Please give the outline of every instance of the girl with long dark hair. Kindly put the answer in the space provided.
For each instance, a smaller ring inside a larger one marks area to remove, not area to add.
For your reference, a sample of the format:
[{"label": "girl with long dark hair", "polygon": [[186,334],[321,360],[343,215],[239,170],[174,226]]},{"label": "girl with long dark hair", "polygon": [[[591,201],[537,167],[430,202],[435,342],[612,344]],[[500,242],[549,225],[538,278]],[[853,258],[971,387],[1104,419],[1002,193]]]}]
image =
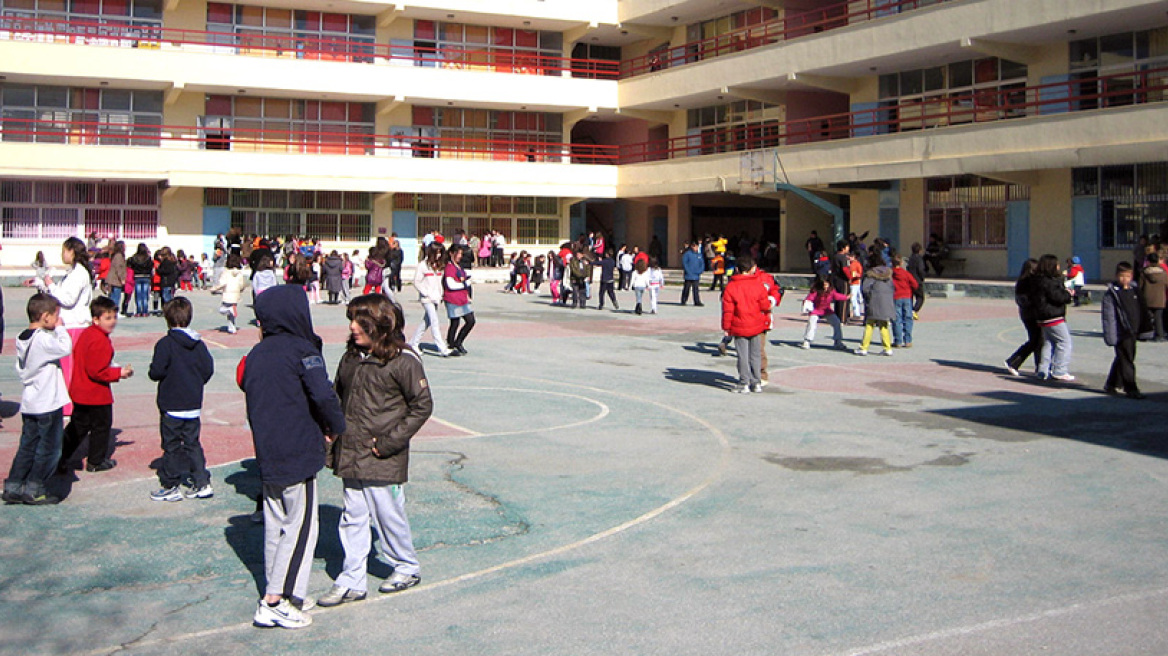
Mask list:
[{"label": "girl with long dark hair", "polygon": [[1020,320],[1025,328],[1028,336],[1027,341],[1005,360],[1006,369],[1012,376],[1020,376],[1020,368],[1030,356],[1034,356],[1036,365],[1043,349],[1044,341],[1043,332],[1036,319],[1034,311],[1030,303],[1031,289],[1037,281],[1035,275],[1038,265],[1038,261],[1032,258],[1025,261],[1022,266],[1015,287],[1015,301],[1018,308]]}]

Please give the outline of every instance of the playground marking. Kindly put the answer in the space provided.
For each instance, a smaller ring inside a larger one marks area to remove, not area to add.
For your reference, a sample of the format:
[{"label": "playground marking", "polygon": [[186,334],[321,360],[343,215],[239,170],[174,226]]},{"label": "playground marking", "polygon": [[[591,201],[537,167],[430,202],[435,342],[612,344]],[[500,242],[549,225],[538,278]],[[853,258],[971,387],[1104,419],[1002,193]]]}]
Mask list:
[{"label": "playground marking", "polygon": [[[330,609],[314,608],[313,616],[347,612],[374,604],[442,589],[527,565],[534,562],[566,553],[617,535],[654,519],[680,506],[710,487],[724,475],[729,465],[731,450],[729,439],[722,431],[702,417],[657,401],[597,388],[556,381],[514,375],[513,380],[521,380],[540,384],[571,387],[590,392],[605,394],[653,406],[686,418],[706,429],[719,445],[719,458],[711,472],[703,481],[664,504],[630,520],[576,541],[472,572],[409,589],[400,593],[371,598],[360,604],[341,605]],[[220,627],[166,637],[134,642],[132,648],[137,648],[176,644],[184,641],[214,636],[253,628],[251,622],[241,622]],[[123,650],[123,645],[92,650],[84,654],[107,654]],[[464,370],[451,372],[472,375],[484,375],[478,372]],[[495,434],[512,435],[546,429]],[[599,419],[594,418],[573,425],[579,426]],[[564,393],[547,392],[564,396],[578,396]],[[607,405],[603,414],[607,416]]]}]

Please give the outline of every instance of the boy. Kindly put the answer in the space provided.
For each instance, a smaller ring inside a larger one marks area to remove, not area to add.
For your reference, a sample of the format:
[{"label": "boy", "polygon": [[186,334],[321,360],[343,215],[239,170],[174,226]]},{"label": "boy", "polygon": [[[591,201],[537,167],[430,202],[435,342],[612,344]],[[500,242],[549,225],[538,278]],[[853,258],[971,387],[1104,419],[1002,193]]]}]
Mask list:
[{"label": "boy", "polygon": [[1071,291],[1074,299],[1073,303],[1074,307],[1080,307],[1084,299],[1085,271],[1081,264],[1081,258],[1074,256],[1068,261],[1069,267],[1067,273],[1067,284]]},{"label": "boy", "polygon": [[[157,405],[161,414],[160,429],[163,457],[157,472],[162,488],[150,495],[156,501],[179,501],[185,498],[211,499],[213,494],[200,437],[203,388],[213,375],[214,365],[212,357],[198,334],[189,328],[192,316],[192,304],[184,297],[177,297],[164,306],[163,312],[168,326],[168,333],[156,343],[148,374],[150,380],[158,382]],[[188,485],[189,489],[180,492],[180,485]]]},{"label": "boy", "polygon": [[1138,388],[1135,369],[1136,343],[1139,331],[1142,312],[1139,295],[1133,280],[1133,266],[1127,262],[1117,264],[1115,281],[1109,284],[1103,298],[1102,311],[1102,324],[1105,343],[1115,349],[1115,358],[1103,390],[1109,394],[1117,394],[1121,388],[1129,398],[1137,399],[1145,398]]},{"label": "boy", "polygon": [[761,366],[763,333],[769,329],[772,298],[750,255],[745,253],[738,258],[738,274],[732,277],[725,290],[722,301],[722,328],[725,334],[734,337],[738,361],[739,385],[732,390],[737,393],[762,393]]},{"label": "boy", "polygon": [[132,366],[120,367],[113,365],[114,351],[110,337],[118,321],[118,307],[110,298],[102,296],[92,301],[89,311],[94,322],[79,335],[74,345],[72,383],[69,388],[74,407],[70,424],[65,428],[61,469],[66,470],[81,443],[88,437],[89,441],[87,472],[100,472],[112,469],[118,464],[109,456],[113,398],[111,384],[133,376]]},{"label": "boy", "polygon": [[19,446],[4,484],[3,501],[10,504],[47,505],[59,503],[59,497],[46,494],[44,482],[51,476],[60,458],[63,435],[63,408],[70,400],[59,360],[72,352],[72,341],[66,329],[60,324],[59,303],[53,296],[39,292],[30,298],[27,305],[29,327],[19,335],[16,341],[17,359],[16,368],[24,387],[20,409],[23,425]]},{"label": "boy", "polygon": [[345,431],[344,415],[325,368],[320,339],[314,334],[307,295],[300,285],[279,285],[258,296],[254,310],[262,331],[262,340],[241,363],[238,371],[239,383],[246,396],[248,418],[263,484],[266,588],[252,619],[256,627],[304,628],[312,623],[312,618],[294,605],[294,600],[305,600],[312,557],[318,537],[317,473],[324,467],[326,443]]}]

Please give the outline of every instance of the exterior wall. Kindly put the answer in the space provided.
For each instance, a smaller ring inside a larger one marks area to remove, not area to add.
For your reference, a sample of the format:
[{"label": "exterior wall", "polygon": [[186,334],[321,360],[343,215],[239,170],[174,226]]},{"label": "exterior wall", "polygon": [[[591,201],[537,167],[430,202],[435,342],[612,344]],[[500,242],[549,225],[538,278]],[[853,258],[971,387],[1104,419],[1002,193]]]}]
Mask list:
[{"label": "exterior wall", "polygon": [[1031,199],[1030,228],[1031,255],[1035,257],[1048,253],[1057,255],[1061,261],[1073,255],[1072,230],[1072,171],[1068,169],[1037,171],[1037,184],[1032,185],[1030,189]]},{"label": "exterior wall", "polygon": [[[783,202],[783,220],[780,245],[783,271],[811,271],[810,261],[805,245],[811,231],[816,230],[826,246],[832,241],[833,227],[832,217],[803,199],[788,193]],[[838,198],[830,194],[818,194],[830,202],[838,204]]]}]

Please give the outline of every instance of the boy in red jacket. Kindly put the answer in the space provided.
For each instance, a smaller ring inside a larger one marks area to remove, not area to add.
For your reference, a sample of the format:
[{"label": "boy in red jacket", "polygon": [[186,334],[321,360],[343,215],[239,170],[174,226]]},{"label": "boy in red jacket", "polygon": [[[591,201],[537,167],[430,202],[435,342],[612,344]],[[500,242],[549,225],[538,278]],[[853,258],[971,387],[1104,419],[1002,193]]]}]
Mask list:
[{"label": "boy in red jacket", "polygon": [[914,315],[913,306],[914,296],[920,285],[916,278],[905,268],[903,259],[899,255],[893,259],[894,268],[892,274],[894,289],[894,297],[895,317],[893,323],[893,346],[901,348],[911,348],[913,339]]},{"label": "boy in red jacket", "polygon": [[64,431],[64,442],[62,452],[61,469],[66,470],[79,445],[89,437],[87,472],[100,472],[114,468],[117,463],[109,455],[113,400],[111,384],[133,376],[132,366],[120,367],[113,365],[114,350],[109,336],[118,323],[118,306],[110,299],[103,296],[95,299],[90,306],[93,323],[80,334],[73,347],[74,362],[70,392],[74,407],[71,421]]},{"label": "boy in red jacket", "polygon": [[773,302],[766,285],[755,266],[753,259],[748,253],[738,258],[737,269],[740,273],[733,276],[727,285],[722,298],[722,328],[726,335],[734,337],[738,362],[739,384],[732,390],[737,393],[761,393],[761,354],[763,335],[769,327],[771,310]]}]

